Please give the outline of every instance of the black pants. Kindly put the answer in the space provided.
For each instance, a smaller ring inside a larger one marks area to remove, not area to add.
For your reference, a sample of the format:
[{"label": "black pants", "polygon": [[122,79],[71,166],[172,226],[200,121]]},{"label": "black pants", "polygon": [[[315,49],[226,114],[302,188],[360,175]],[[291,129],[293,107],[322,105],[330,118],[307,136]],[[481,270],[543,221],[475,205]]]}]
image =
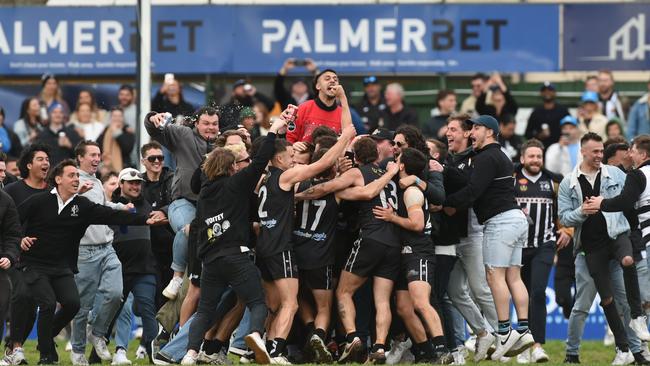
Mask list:
[{"label": "black pants", "polygon": [[216,316],[216,310],[224,292],[231,286],[237,296],[248,308],[250,312],[250,326],[251,332],[258,332],[263,335],[264,329],[264,323],[268,313],[264,298],[261,276],[257,268],[247,254],[243,253],[219,258],[209,263],[204,263],[201,275],[201,295],[194,321],[190,326],[188,348],[198,352],[205,333],[213,324]]},{"label": "black pants", "polygon": [[2,327],[4,326],[8,310],[9,310],[11,299],[12,289],[12,285],[8,274],[6,270],[0,269],[0,332],[2,332]]},{"label": "black pants", "polygon": [[572,292],[575,282],[575,258],[573,255],[573,241],[572,239],[568,246],[562,249],[557,252],[558,257],[554,279],[554,283],[556,298],[556,302],[562,309],[563,314],[566,319],[569,319],[574,302]]},{"label": "black pants", "polygon": [[14,343],[24,343],[28,337],[33,327],[36,317],[36,305],[28,287],[24,279],[24,275],[22,271],[16,268],[10,268],[7,272],[11,281],[12,286],[10,310],[10,336],[6,346],[11,349]]},{"label": "black pants", "polygon": [[[64,327],[70,323],[79,310],[80,306],[79,295],[72,271],[58,269],[29,267],[23,272],[25,280],[33,297],[36,304],[39,308],[38,327],[38,343],[41,357],[48,356],[52,356],[55,352],[53,340],[54,335],[58,334]],[[57,302],[61,305],[61,309],[55,314]]]},{"label": "black pants", "polygon": [[547,317],[546,304],[546,295],[545,293],[550,273],[552,267],[555,250],[555,242],[549,241],[536,248],[526,248],[522,250],[522,265],[521,273],[522,279],[526,287],[530,298],[528,316],[529,326],[535,342],[545,344],[546,315]]},{"label": "black pants", "polygon": [[451,311],[452,311],[450,302],[444,300],[449,282],[451,272],[457,260],[457,256],[441,255],[436,255],[435,265],[434,284],[432,290],[432,304],[438,313],[441,320],[448,349],[454,349],[457,347]]}]

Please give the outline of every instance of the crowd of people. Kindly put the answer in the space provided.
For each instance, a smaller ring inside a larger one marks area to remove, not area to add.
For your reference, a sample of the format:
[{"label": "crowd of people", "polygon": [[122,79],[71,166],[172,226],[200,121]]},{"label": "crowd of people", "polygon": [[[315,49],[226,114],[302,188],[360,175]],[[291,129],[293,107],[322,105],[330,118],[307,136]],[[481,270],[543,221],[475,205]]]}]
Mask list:
[{"label": "crowd of people", "polygon": [[[575,116],[556,101],[556,86],[547,82],[540,86],[541,105],[532,110],[524,136],[515,135],[517,103],[501,76],[477,74],[471,81],[472,93],[457,110],[457,95],[448,89],[439,92],[430,122],[418,124],[418,114],[404,102],[404,88],[396,82],[382,86],[375,75],[364,78],[365,93],[358,106],[351,106],[334,69],[319,70],[313,61],[288,59],[277,74],[272,97],[265,96],[246,80],[235,81],[229,102],[196,108],[185,101],[179,80],[166,78],[143,122],[135,120],[134,89],[126,84],[119,89],[119,105],[107,111],[99,107],[91,90],[80,91],[74,111],[64,102],[56,77],[45,74],[40,95],[25,100],[13,129],[4,127],[5,113],[0,113],[0,323],[6,326],[4,365],[26,364],[24,345],[36,321],[40,364],[58,364],[59,354],[54,337],[68,327],[70,360],[76,366],[92,363],[131,364],[127,356],[134,315],[141,319],[142,334],[137,354],[158,365],[229,364],[228,354],[238,356],[241,363],[276,364],[307,363],[404,363],[465,364],[467,359],[537,363],[551,360],[546,351],[546,287],[554,264],[556,299],[569,323],[565,363],[580,363],[579,349],[586,318],[597,293],[615,344],[614,365],[650,365],[647,313],[650,309],[650,274],[646,246],[650,241],[650,143],[649,96],[642,97],[626,112],[608,70],[588,78]],[[290,69],[305,66],[313,80],[297,79],[285,86]],[[141,122],[152,140],[137,149],[134,133]]]}]

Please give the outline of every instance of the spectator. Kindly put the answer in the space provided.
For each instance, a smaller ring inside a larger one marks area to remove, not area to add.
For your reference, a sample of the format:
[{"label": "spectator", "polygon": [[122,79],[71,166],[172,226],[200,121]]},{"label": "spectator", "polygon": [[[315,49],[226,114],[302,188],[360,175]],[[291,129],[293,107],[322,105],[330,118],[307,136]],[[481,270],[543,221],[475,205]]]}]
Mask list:
[{"label": "spectator", "polygon": [[5,113],[4,108],[0,107],[0,152],[3,152],[10,156],[16,157],[19,156],[22,150],[22,145],[18,136],[14,131],[10,129],[5,126]]},{"label": "spectator", "polygon": [[499,121],[499,134],[497,139],[502,148],[502,151],[516,163],[519,159],[521,147],[524,141],[522,137],[515,134],[516,122],[513,116],[504,116],[502,120]]},{"label": "spectator", "polygon": [[547,149],[545,157],[546,167],[551,172],[565,176],[571,173],[577,164],[581,162],[580,145],[580,138],[581,134],[577,121],[574,117],[567,115],[560,121],[561,133],[559,141],[553,144]]},{"label": "spectator", "polygon": [[476,114],[476,102],[478,98],[483,92],[485,90],[485,86],[489,79],[488,76],[482,73],[477,73],[472,77],[471,82],[471,94],[461,103],[460,113],[472,115]]},{"label": "spectator", "polygon": [[633,168],[633,162],[630,156],[629,151],[630,148],[628,144],[624,142],[617,142],[606,145],[603,155],[603,164],[605,164],[619,167],[622,170],[627,173]]},{"label": "spectator", "polygon": [[457,97],[454,91],[448,90],[440,90],[436,99],[437,111],[437,115],[434,115],[429,123],[423,126],[422,132],[425,137],[435,138],[441,141],[446,141],[446,127],[449,116],[455,112],[457,101]]},{"label": "spectator", "polygon": [[4,189],[4,186],[9,184],[15,182],[17,178],[14,177],[14,176],[7,172],[6,163],[7,158],[6,154],[0,152],[0,190]]},{"label": "spectator", "polygon": [[599,92],[598,77],[595,75],[590,75],[585,79],[584,88],[585,91]]},{"label": "spectator", "polygon": [[46,191],[48,187],[46,179],[50,166],[49,156],[51,150],[46,146],[35,143],[26,148],[20,157],[19,164],[21,180],[5,187],[5,191],[9,194],[18,206],[28,198],[34,194]]},{"label": "spectator", "polygon": [[118,173],[114,172],[110,172],[102,176],[101,180],[106,200],[110,201],[113,193],[118,186],[119,182],[118,181]]},{"label": "spectator", "polygon": [[598,94],[594,92],[585,91],[581,98],[581,116],[579,116],[579,128],[582,134],[585,134],[589,132],[594,132],[604,139],[607,137],[606,128],[608,121],[606,117],[600,113],[598,105]]},{"label": "spectator", "polygon": [[89,104],[84,102],[77,105],[75,112],[76,122],[69,122],[77,129],[79,134],[84,140],[97,141],[97,139],[105,128],[105,125],[101,122],[93,118],[92,106]]},{"label": "spectator", "polygon": [[22,102],[19,119],[14,124],[13,129],[20,139],[21,145],[25,147],[33,142],[39,133],[43,128],[43,124],[45,121],[41,120],[40,111],[41,106],[38,98],[34,97],[31,97],[26,99]]},{"label": "spectator", "polygon": [[273,101],[261,93],[257,91],[256,87],[241,78],[233,83],[232,97],[228,103],[220,107],[221,111],[219,126],[222,130],[226,130],[230,126],[237,125],[239,122],[239,116],[240,112],[243,107],[252,107],[256,101],[260,101],[266,106],[269,111],[273,109],[274,105]]},{"label": "spectator", "polygon": [[274,83],[274,96],[276,100],[280,105],[282,110],[286,109],[289,104],[292,104],[298,106],[308,100],[313,99],[314,96],[310,92],[308,84],[304,79],[296,79],[291,85],[290,90],[287,90],[284,85],[286,76],[289,71],[296,67],[303,66],[314,76],[318,73],[317,67],[313,60],[308,58],[303,60],[292,58],[288,58],[276,76]]},{"label": "spectator", "polygon": [[6,165],[7,171],[10,174],[18,178],[20,178],[20,171],[18,167],[18,160],[16,157],[8,156],[6,161]]},{"label": "spectator", "polygon": [[336,104],[336,88],[339,84],[338,76],[334,70],[326,69],[317,75],[314,80],[314,89],[317,95],[313,100],[305,102],[298,108],[294,123],[288,123],[286,139],[292,143],[299,141],[312,141],[312,133],[316,127],[323,125],[330,127],[339,132],[341,123],[341,107]]},{"label": "spectator", "polygon": [[41,91],[39,94],[39,99],[44,105],[40,108],[45,108],[45,113],[42,110],[42,114],[47,114],[53,106],[57,104],[61,106],[64,117],[66,121],[70,113],[70,109],[67,103],[64,99],[58,81],[53,74],[46,73],[41,77],[42,87]]},{"label": "spectator", "polygon": [[55,165],[64,160],[74,158],[73,149],[82,139],[77,132],[72,126],[64,124],[64,106],[57,104],[53,104],[49,109],[49,122],[48,127],[41,131],[35,141],[47,145],[50,149],[50,164]]},{"label": "spectator", "polygon": [[447,145],[439,140],[435,139],[426,139],[426,143],[429,149],[429,153],[430,157],[439,162],[443,162],[446,161],[448,154],[448,150]]},{"label": "spectator", "polygon": [[253,109],[255,116],[255,124],[253,128],[251,135],[252,141],[261,136],[266,136],[271,125],[270,118],[269,110],[264,103],[258,101],[254,104]]},{"label": "spectator", "polygon": [[547,81],[540,87],[540,95],[543,101],[542,105],[534,108],[528,120],[525,135],[527,139],[535,138],[542,142],[546,148],[559,140],[561,132],[560,125],[560,121],[569,114],[568,109],[556,102],[556,90],[555,85]]},{"label": "spectator", "polygon": [[404,90],[401,84],[397,83],[391,83],[386,86],[384,94],[385,102],[387,107],[379,120],[378,127],[383,127],[393,131],[398,127],[403,124],[413,125],[418,126],[418,121],[417,112],[413,109],[407,106],[404,101]]},{"label": "spectator", "polygon": [[627,129],[627,139],[631,141],[635,137],[642,134],[650,134],[650,116],[649,112],[650,104],[650,82],[649,80],[646,86],[649,92],[644,95],[634,103],[629,113]]},{"label": "spectator", "polygon": [[618,118],[614,117],[607,123],[606,128],[607,140],[609,140],[625,136],[623,130],[622,126]]},{"label": "spectator", "polygon": [[4,326],[6,316],[10,307],[10,303],[12,292],[12,286],[9,274],[9,269],[18,263],[19,255],[19,247],[22,236],[21,228],[18,215],[15,204],[8,194],[0,190],[0,283],[0,323]]},{"label": "spectator", "polygon": [[[107,121],[108,116],[107,111],[103,109],[98,107],[94,94],[89,90],[80,90],[76,104],[77,111],[80,104],[88,104],[91,109],[91,119],[103,123]],[[76,111],[70,115],[70,122],[81,122],[78,116],[78,112]]]},{"label": "spectator", "polygon": [[[120,87],[118,94],[118,106],[123,110],[124,122],[126,126],[126,130],[132,134],[136,134],[136,128],[138,117],[136,116],[137,112],[135,101],[135,93],[134,89],[131,85],[125,84]],[[129,157],[131,162],[137,162],[139,159],[138,145],[137,147],[134,143],[134,147],[130,153]]]},{"label": "spectator", "polygon": [[256,114],[252,107],[246,107],[241,110],[239,118],[240,118],[239,124],[237,125],[237,129],[245,132],[249,140],[252,140],[252,137],[255,132],[256,118]]},{"label": "spectator", "polygon": [[111,110],[110,115],[110,122],[98,138],[97,141],[102,152],[102,161],[104,165],[109,171],[118,172],[127,167],[133,167],[133,162],[130,157],[130,152],[134,149],[136,137],[133,133],[129,132],[128,128],[124,122],[124,115],[122,110],[118,107]]},{"label": "spectator", "polygon": [[600,70],[598,73],[598,100],[601,113],[609,119],[616,117],[618,117],[624,127],[626,122],[624,111],[620,96],[616,90],[612,72],[608,70]]},{"label": "spectator", "polygon": [[177,79],[171,79],[164,82],[152,101],[151,106],[152,110],[161,113],[167,112],[171,113],[172,117],[176,118],[179,116],[191,116],[194,110],[194,107],[184,99],[181,85]]},{"label": "spectator", "polygon": [[485,85],[485,88],[482,94],[477,98],[476,107],[477,113],[481,115],[490,115],[494,117],[498,120],[502,120],[505,115],[517,116],[518,106],[515,100],[510,93],[499,73],[494,73]]},{"label": "spectator", "polygon": [[376,76],[368,76],[363,79],[364,90],[364,94],[361,101],[356,109],[360,114],[362,121],[369,133],[372,133],[378,126],[381,117],[386,108],[386,103],[382,94],[381,85]]}]

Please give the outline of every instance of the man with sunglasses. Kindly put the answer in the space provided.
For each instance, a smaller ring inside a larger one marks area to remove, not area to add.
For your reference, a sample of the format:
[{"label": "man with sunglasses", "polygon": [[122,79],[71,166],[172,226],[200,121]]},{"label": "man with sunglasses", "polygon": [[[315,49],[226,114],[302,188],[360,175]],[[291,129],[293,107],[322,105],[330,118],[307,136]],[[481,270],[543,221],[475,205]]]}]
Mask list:
[{"label": "man with sunglasses", "polygon": [[368,76],[363,79],[364,90],[365,92],[361,101],[356,109],[360,115],[366,129],[371,133],[378,127],[379,121],[381,114],[386,108],[385,100],[381,91],[382,87],[376,76]]}]

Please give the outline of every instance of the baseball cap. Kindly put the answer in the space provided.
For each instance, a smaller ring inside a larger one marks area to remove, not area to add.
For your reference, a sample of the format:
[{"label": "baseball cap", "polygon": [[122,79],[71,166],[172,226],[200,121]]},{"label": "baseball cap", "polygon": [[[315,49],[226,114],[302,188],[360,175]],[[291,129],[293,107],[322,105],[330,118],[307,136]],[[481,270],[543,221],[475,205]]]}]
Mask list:
[{"label": "baseball cap", "polygon": [[247,82],[243,79],[239,79],[235,81],[232,86],[233,89],[237,88],[237,87],[245,85]]},{"label": "baseball cap", "polygon": [[482,126],[486,126],[485,127],[493,130],[495,138],[499,133],[499,124],[497,120],[493,117],[489,115],[480,115],[480,116],[473,118],[472,118],[467,121],[471,124],[474,124]]},{"label": "baseball cap", "polygon": [[555,91],[556,89],[555,85],[549,81],[545,81],[540,88],[540,91],[547,90]]},{"label": "baseball cap", "polygon": [[566,115],[560,122],[560,126],[562,126],[566,124],[571,124],[575,126],[579,125],[578,124],[578,122],[576,118],[570,115]]},{"label": "baseball cap", "polygon": [[363,79],[363,85],[366,86],[372,84],[379,84],[379,82],[376,76],[372,75],[373,76],[368,76]]},{"label": "baseball cap", "polygon": [[581,102],[584,103],[598,103],[599,98],[597,93],[593,91],[586,91],[582,94],[581,98]]},{"label": "baseball cap", "polygon": [[392,145],[395,134],[394,132],[384,128],[376,128],[370,136],[372,139],[380,141],[383,140],[389,140]]},{"label": "baseball cap", "polygon": [[134,181],[138,180],[140,181],[144,181],[144,179],[140,176],[140,172],[137,170],[133,168],[126,168],[119,172],[118,179],[120,181]]}]

